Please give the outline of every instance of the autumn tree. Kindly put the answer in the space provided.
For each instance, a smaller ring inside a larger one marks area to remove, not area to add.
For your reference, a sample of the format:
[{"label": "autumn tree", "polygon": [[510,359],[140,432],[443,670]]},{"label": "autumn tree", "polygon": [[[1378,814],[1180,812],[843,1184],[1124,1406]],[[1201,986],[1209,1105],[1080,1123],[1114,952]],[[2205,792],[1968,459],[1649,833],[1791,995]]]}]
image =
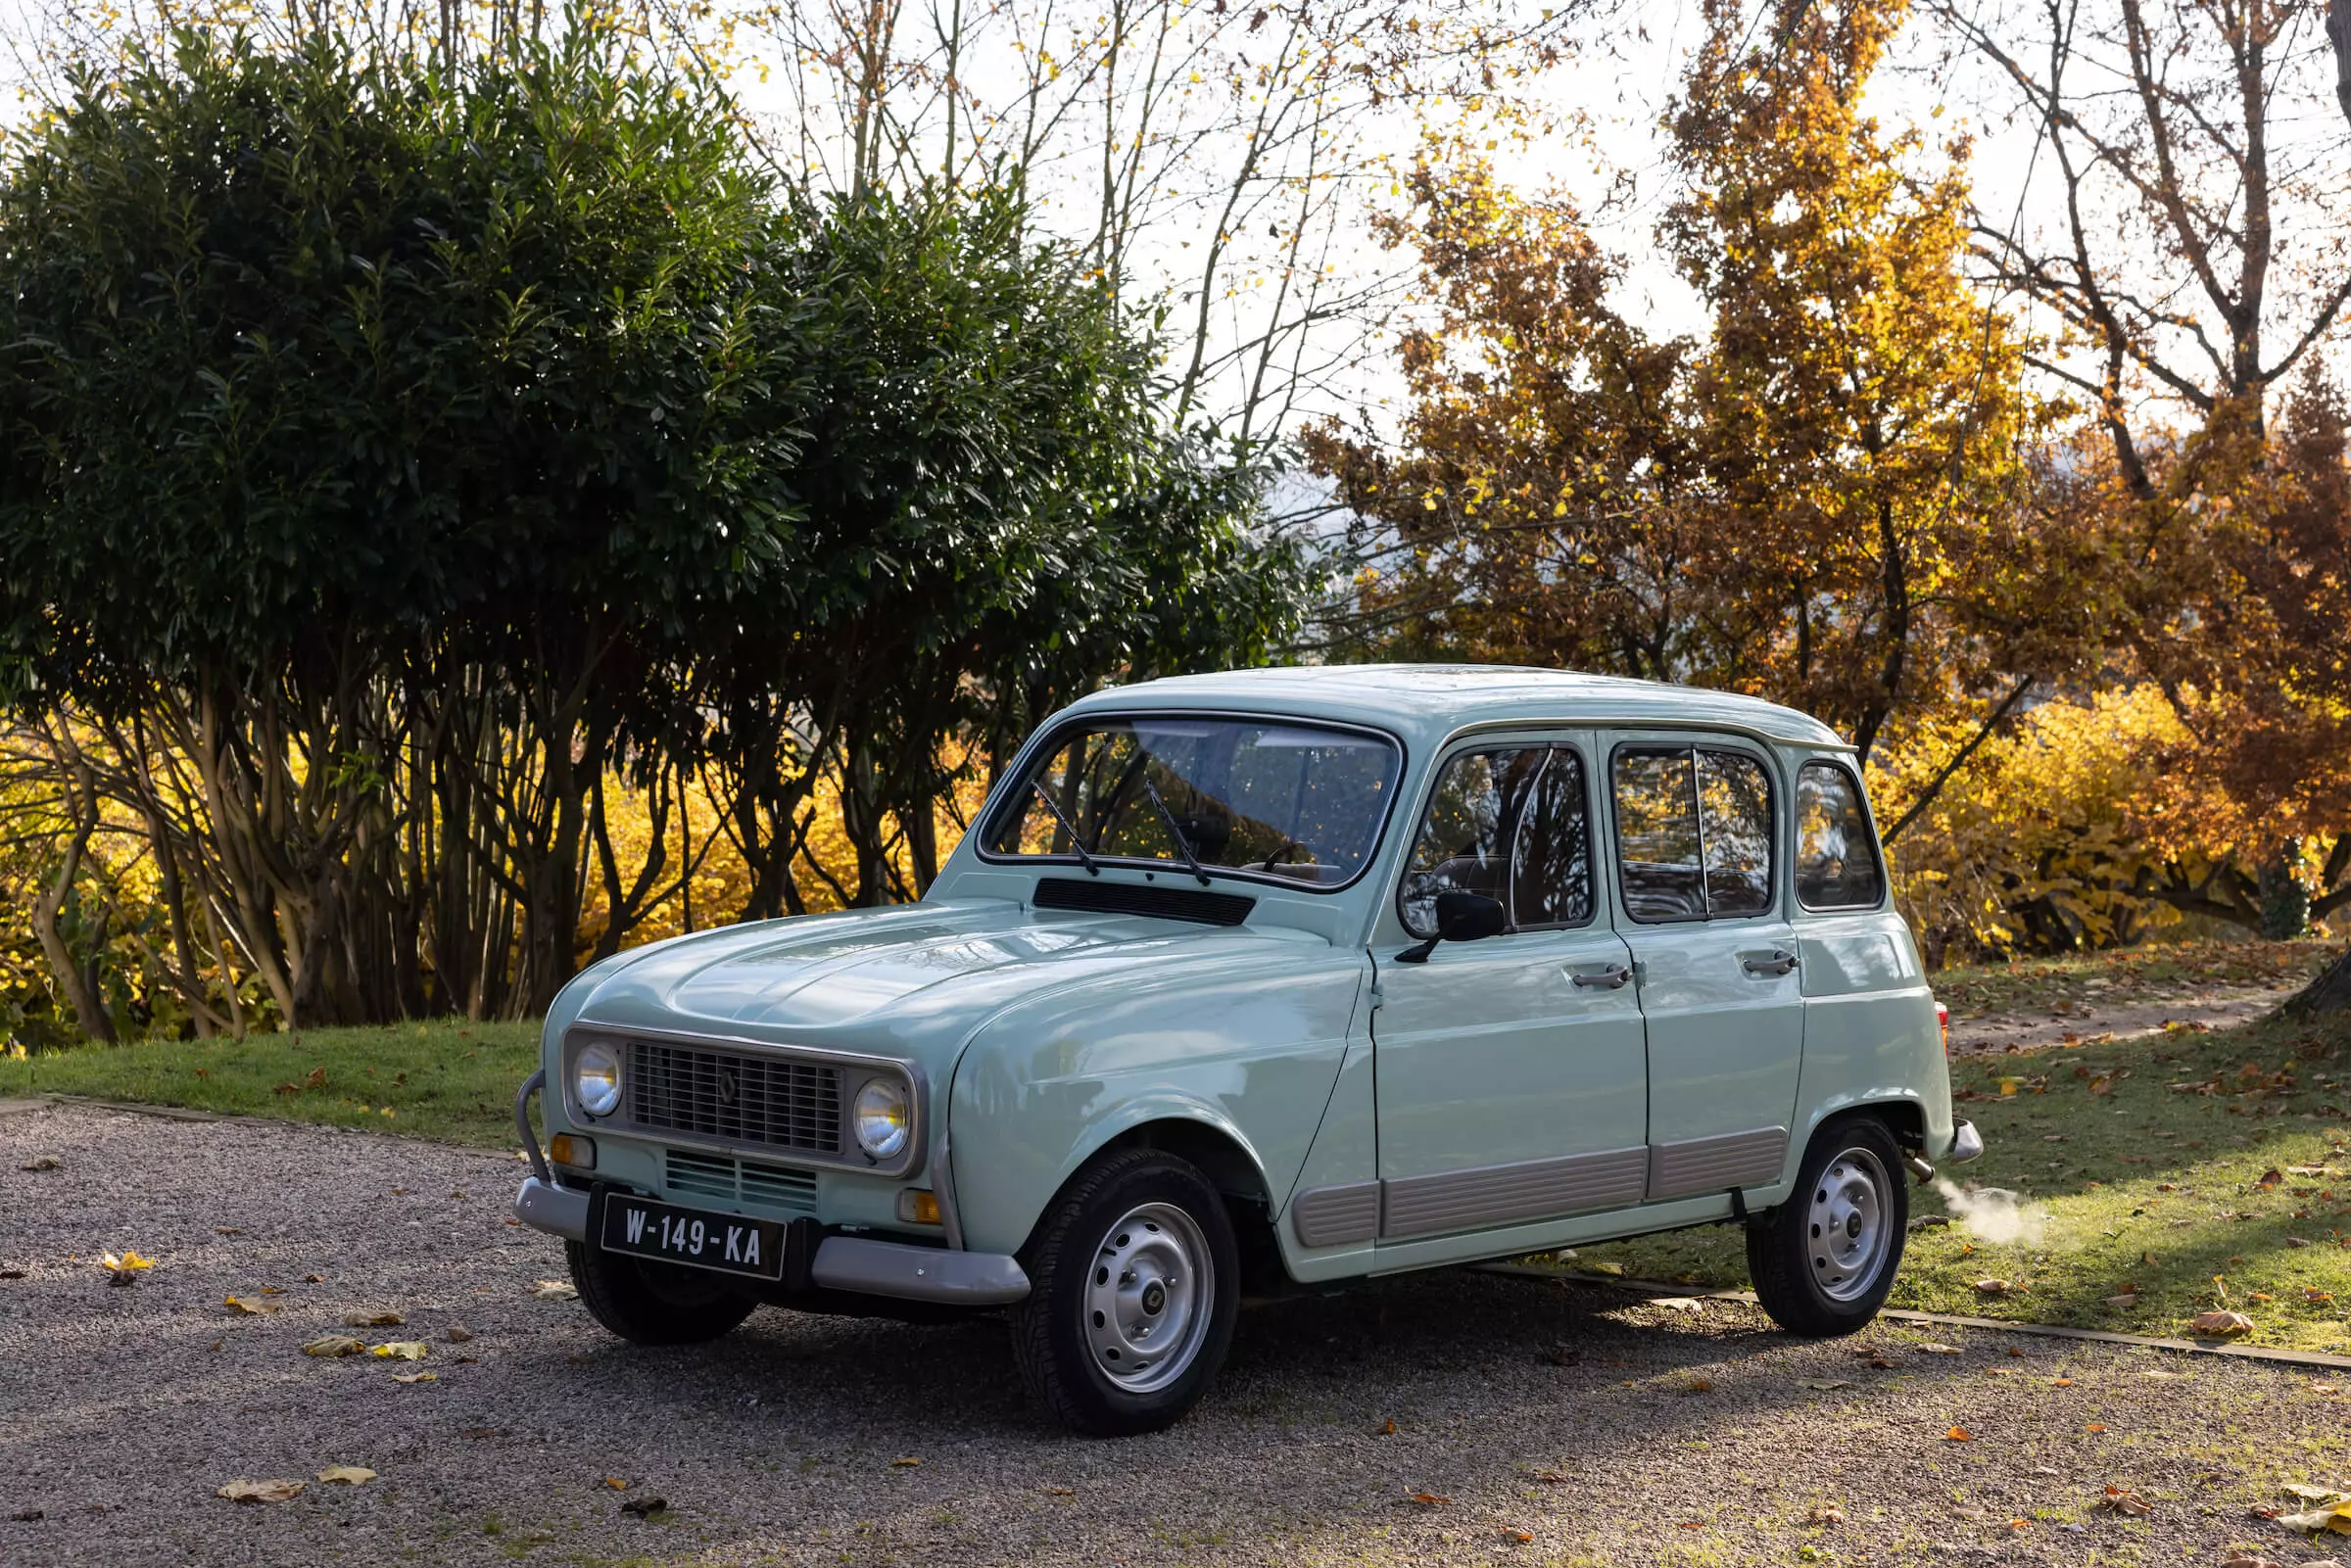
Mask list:
[{"label": "autumn tree", "polygon": [[1704,342],[1657,342],[1611,309],[1612,269],[1565,203],[1515,201],[1477,166],[1424,167],[1415,185],[1415,229],[1440,316],[1404,348],[1415,400],[1398,443],[1325,426],[1311,451],[1364,519],[1369,559],[1354,630],[1371,643],[1703,682],[1764,693],[1822,714],[1869,754],[1908,709],[1973,705],[1993,722],[2033,684],[2072,673],[2092,641],[2095,596],[2052,594],[2051,584],[2093,567],[2095,549],[2037,507],[2032,455],[2054,412],[2023,389],[2025,341],[1966,284],[1965,144],[1930,151],[1916,134],[1887,135],[1859,103],[1901,8],[1789,2],[1753,28],[1735,7],[1719,4],[1668,128],[1690,193],[1669,214],[1661,238],[1711,309]]}]

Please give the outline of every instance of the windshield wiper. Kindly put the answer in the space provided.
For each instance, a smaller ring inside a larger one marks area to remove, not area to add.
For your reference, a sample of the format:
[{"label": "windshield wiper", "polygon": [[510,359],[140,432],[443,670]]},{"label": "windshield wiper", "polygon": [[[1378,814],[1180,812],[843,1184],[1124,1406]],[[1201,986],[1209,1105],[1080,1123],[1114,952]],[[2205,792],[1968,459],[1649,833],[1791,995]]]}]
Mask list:
[{"label": "windshield wiper", "polygon": [[1150,781],[1146,778],[1141,781],[1146,792],[1168,828],[1184,862],[1203,886],[1212,885],[1211,879],[1195,856],[1181,828]]},{"label": "windshield wiper", "polygon": [[1055,801],[1039,780],[1032,778],[1032,787],[1053,817],[1068,834],[1073,850],[1090,876],[1100,877],[1100,867],[1082,843],[1079,831]]}]

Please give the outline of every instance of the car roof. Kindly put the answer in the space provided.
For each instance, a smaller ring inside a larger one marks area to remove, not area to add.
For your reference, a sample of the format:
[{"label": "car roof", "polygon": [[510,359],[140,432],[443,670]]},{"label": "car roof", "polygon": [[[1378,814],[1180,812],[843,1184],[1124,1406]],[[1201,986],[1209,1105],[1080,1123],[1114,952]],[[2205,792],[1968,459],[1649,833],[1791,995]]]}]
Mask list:
[{"label": "car roof", "polygon": [[1831,728],[1796,709],[1736,693],[1669,684],[1530,667],[1464,664],[1273,666],[1166,678],[1099,690],[1074,706],[1080,712],[1159,708],[1224,709],[1337,720],[1388,730],[1421,745],[1434,744],[1458,730],[1480,724],[1558,722],[1637,726],[1698,723],[1745,730],[1778,741],[1835,750],[1851,749]]}]

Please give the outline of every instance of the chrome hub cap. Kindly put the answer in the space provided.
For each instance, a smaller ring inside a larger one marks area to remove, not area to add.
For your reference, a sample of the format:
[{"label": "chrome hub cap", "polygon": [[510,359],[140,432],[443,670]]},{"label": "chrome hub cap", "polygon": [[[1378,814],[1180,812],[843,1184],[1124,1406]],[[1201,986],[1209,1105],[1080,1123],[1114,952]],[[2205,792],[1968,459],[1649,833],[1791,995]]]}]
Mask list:
[{"label": "chrome hub cap", "polygon": [[1830,1301],[1850,1302],[1867,1294],[1877,1282],[1889,1251],[1891,1235],[1885,1212],[1891,1178],[1876,1155],[1863,1148],[1845,1150],[1829,1163],[1815,1184],[1808,1214],[1808,1256],[1815,1285]]},{"label": "chrome hub cap", "polygon": [[1173,1205],[1153,1203],[1136,1208],[1114,1224],[1098,1245],[1082,1300],[1083,1329],[1098,1371],[1116,1387],[1132,1394],[1150,1394],[1176,1381],[1193,1361],[1207,1334],[1214,1299],[1213,1266],[1204,1234],[1188,1213]]}]

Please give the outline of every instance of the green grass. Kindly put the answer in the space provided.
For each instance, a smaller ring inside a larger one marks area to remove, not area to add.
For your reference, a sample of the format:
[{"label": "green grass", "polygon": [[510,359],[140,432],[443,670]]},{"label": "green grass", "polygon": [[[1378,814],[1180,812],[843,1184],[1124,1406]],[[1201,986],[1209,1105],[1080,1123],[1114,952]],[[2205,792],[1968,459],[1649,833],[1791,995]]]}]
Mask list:
[{"label": "green grass", "polygon": [[2125,951],[2026,958],[2007,963],[1948,968],[1932,975],[1934,993],[1959,1017],[1996,1012],[2039,1011],[2089,1000],[2108,1005],[2193,993],[2205,987],[2298,986],[2342,950],[2338,944],[2320,940],[2279,941],[2207,940],[2141,947]]},{"label": "green grass", "polygon": [[513,1147],[511,1104],[515,1089],[537,1065],[538,1023],[440,1021],[377,1027],[314,1029],[231,1040],[152,1041],[113,1047],[93,1046],[0,1061],[0,1095],[58,1093],[374,1129],[478,1146]]},{"label": "green grass", "polygon": [[[2351,1020],[2313,1025],[2268,1021],[2228,1031],[2176,1030],[2137,1040],[1961,1059],[1952,1063],[1957,1111],[1983,1131],[1988,1151],[1977,1164],[1947,1171],[1968,1186],[2014,1191],[2046,1225],[2039,1243],[1991,1244],[1958,1223],[1914,1231],[1890,1306],[2163,1336],[2182,1336],[2193,1314],[2216,1307],[2246,1313],[2257,1325],[2251,1344],[2351,1353]],[[1721,1226],[1578,1250],[1562,1268],[1616,1267],[1629,1276],[1723,1288],[1747,1283],[1742,1237]],[[1911,1187],[1913,1217],[1948,1212],[1936,1191]],[[2007,1280],[2007,1293],[1979,1291],[1981,1280]],[[2108,1305],[2133,1285],[2134,1305]]]}]

